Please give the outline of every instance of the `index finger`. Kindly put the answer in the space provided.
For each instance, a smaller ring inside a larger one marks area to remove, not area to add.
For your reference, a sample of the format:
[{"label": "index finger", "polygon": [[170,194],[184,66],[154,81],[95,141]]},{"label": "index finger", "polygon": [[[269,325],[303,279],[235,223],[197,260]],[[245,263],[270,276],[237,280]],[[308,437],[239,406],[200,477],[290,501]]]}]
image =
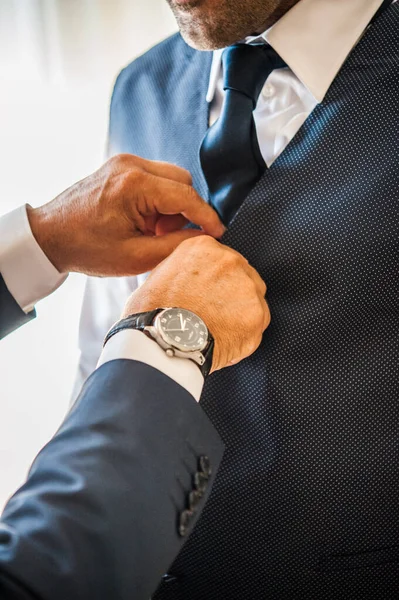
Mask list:
[{"label": "index finger", "polygon": [[208,234],[216,238],[221,237],[226,230],[215,210],[204,200],[199,195],[191,186],[171,180],[149,175],[152,181],[154,196],[154,206],[158,213],[166,215],[177,214],[182,214],[186,219],[199,226]]},{"label": "index finger", "polygon": [[186,169],[170,163],[145,159],[139,156],[130,154],[122,154],[118,156],[122,159],[122,164],[131,168],[138,168],[150,174],[182,183],[188,185],[192,185],[192,178],[190,172]]}]

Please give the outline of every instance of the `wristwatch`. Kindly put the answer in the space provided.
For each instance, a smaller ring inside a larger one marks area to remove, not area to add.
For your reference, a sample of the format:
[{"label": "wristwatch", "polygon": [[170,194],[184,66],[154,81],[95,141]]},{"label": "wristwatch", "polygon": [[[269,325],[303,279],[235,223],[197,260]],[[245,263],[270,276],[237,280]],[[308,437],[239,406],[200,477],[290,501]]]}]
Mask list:
[{"label": "wristwatch", "polygon": [[134,314],[115,323],[108,333],[104,341],[104,346],[110,338],[118,332],[125,329],[136,329],[142,331],[151,338],[171,357],[175,356],[192,360],[198,365],[205,378],[211,370],[214,345],[214,340],[202,319],[194,313],[186,309],[171,307],[173,308],[159,308],[152,311]]}]

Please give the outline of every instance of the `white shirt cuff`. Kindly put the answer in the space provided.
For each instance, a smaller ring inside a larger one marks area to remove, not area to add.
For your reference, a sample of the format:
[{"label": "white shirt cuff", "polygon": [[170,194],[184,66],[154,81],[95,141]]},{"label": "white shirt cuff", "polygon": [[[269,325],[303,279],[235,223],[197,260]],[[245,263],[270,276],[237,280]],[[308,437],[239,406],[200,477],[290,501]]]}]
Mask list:
[{"label": "white shirt cuff", "polygon": [[68,274],[61,274],[49,260],[35,239],[31,230],[25,205],[0,218],[0,272],[9,291],[25,313],[29,313],[37,302],[50,294],[62,284],[66,278]]},{"label": "white shirt cuff", "polygon": [[106,362],[117,359],[129,359],[139,361],[148,365],[162,372],[184,388],[194,397],[197,402],[199,401],[204,383],[204,379],[200,370],[196,364],[190,360],[176,357],[168,357],[163,349],[154,341],[150,339],[141,331],[130,329],[126,329],[117,333],[111,337],[104,347],[98,363],[97,368]]}]

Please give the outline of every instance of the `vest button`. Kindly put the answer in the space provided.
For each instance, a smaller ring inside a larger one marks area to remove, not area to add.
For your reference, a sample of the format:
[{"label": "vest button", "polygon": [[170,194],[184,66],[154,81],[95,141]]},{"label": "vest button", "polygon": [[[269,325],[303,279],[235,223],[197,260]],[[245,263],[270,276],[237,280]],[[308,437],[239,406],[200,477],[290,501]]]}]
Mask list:
[{"label": "vest button", "polygon": [[267,83],[263,88],[262,92],[262,96],[267,99],[272,97],[275,93],[275,89],[272,85]]}]

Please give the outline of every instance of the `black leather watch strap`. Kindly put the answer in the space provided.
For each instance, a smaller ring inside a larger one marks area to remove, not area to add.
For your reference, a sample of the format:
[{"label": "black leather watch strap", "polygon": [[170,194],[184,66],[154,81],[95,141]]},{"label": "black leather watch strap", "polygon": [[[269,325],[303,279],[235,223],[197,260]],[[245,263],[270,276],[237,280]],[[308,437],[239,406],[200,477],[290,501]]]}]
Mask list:
[{"label": "black leather watch strap", "polygon": [[108,342],[111,337],[120,331],[127,329],[135,329],[143,331],[145,327],[152,325],[153,322],[157,314],[163,310],[161,307],[152,311],[145,312],[141,313],[137,313],[126,318],[122,319],[114,324],[108,332],[104,340],[103,347]]},{"label": "black leather watch strap", "polygon": [[208,331],[209,339],[208,346],[202,351],[203,357],[204,355],[205,361],[202,366],[198,365],[205,379],[207,377],[211,369],[213,360],[214,340],[213,336]]}]

